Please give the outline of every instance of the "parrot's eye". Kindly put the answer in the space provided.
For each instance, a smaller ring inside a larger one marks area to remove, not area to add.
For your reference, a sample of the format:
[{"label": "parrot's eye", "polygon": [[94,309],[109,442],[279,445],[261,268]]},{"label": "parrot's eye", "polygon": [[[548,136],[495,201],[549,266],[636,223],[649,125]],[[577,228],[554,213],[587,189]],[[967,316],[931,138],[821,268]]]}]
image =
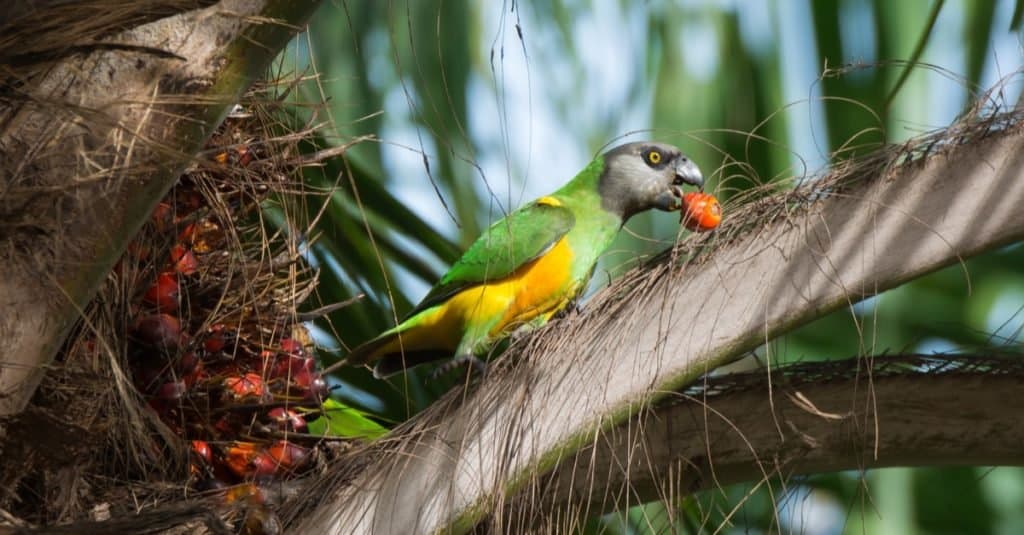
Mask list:
[{"label": "parrot's eye", "polygon": [[652,166],[655,166],[661,163],[663,159],[661,152],[655,149],[650,149],[645,154],[645,158],[648,164]]}]

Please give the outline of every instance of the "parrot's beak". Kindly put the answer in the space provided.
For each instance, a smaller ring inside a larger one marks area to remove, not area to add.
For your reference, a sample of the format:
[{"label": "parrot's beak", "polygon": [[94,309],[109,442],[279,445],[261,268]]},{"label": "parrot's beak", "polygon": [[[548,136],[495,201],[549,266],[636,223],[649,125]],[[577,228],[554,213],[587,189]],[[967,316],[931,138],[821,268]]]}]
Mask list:
[{"label": "parrot's beak", "polygon": [[702,174],[698,167],[692,161],[685,157],[680,157],[676,163],[674,170],[675,176],[672,184],[667,192],[663,192],[655,199],[655,206],[659,209],[665,211],[673,211],[681,209],[684,192],[680,186],[684,184],[695,186],[702,190],[704,183]]},{"label": "parrot's beak", "polygon": [[682,198],[683,192],[678,186],[672,185],[670,189],[659,194],[654,200],[654,207],[662,211],[674,211],[682,209]]},{"label": "parrot's beak", "polygon": [[677,184],[688,184],[697,187],[702,190],[704,185],[702,174],[698,167],[689,158],[678,158],[675,168],[675,180]]}]

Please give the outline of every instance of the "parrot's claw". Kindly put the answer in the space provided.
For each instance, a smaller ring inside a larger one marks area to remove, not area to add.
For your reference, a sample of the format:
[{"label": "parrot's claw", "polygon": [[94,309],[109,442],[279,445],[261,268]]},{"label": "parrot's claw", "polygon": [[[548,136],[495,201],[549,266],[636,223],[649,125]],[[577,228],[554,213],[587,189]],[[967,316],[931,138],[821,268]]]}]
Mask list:
[{"label": "parrot's claw", "polygon": [[462,367],[467,367],[467,372],[471,369],[481,376],[485,376],[487,372],[487,365],[484,361],[473,355],[468,354],[466,355],[460,355],[438,366],[429,376],[429,380],[435,380],[452,370]]}]

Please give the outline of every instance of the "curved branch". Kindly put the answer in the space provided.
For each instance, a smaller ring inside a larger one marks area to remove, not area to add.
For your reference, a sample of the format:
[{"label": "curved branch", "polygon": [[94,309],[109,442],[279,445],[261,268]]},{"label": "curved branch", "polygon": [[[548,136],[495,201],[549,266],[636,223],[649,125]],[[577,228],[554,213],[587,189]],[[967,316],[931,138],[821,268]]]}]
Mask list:
[{"label": "curved branch", "polygon": [[1024,219],[1018,215],[1024,196],[1024,137],[1015,125],[991,135],[984,124],[978,129],[946,134],[941,154],[900,166],[895,162],[907,153],[897,149],[884,154],[884,160],[841,181],[812,188],[813,202],[801,213],[730,236],[727,222],[719,235],[731,239],[698,263],[659,266],[626,288],[618,284],[589,303],[585,317],[559,320],[534,337],[522,361],[507,370],[494,370],[472,393],[449,396],[449,405],[433,407],[395,439],[400,443],[347,462],[364,466],[358,474],[349,473],[315,493],[318,504],[303,512],[297,532],[340,533],[416,533],[469,530],[487,514],[502,518],[505,501],[545,478],[556,467],[658,399],[689,384],[709,370],[809,320],[975,254],[1024,238]]},{"label": "curved branch", "polygon": [[[71,50],[59,65],[24,69],[15,85],[9,76],[0,107],[0,321],[0,336],[5,342],[0,362],[0,417],[22,410],[65,336],[142,223],[241,94],[265,69],[317,6],[316,1],[256,0],[225,0],[212,7],[190,11],[109,36],[84,54]],[[51,25],[55,33],[83,27],[72,22]],[[50,41],[74,43],[77,36],[50,35]],[[66,17],[75,6],[57,5]],[[108,41],[119,46],[101,46]]]},{"label": "curved branch", "polygon": [[839,361],[792,365],[768,375],[764,370],[710,379],[699,388],[685,394],[673,394],[577,452],[574,458],[563,462],[529,494],[543,497],[545,511],[569,508],[584,516],[661,498],[670,503],[692,492],[742,482],[777,480],[805,474],[895,466],[946,465],[1024,465],[1024,399],[1019,394],[1024,372],[1022,359],[963,355],[915,355],[907,356],[875,356]]}]

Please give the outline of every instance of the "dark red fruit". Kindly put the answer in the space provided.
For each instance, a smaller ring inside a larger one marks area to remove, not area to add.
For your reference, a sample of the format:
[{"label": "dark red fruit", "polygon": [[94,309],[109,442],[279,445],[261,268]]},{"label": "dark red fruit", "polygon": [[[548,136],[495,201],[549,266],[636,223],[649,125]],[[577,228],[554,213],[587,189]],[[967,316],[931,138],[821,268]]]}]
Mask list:
[{"label": "dark red fruit", "polygon": [[277,474],[279,470],[279,463],[270,455],[266,452],[261,451],[255,454],[250,461],[250,471],[248,475],[259,477],[262,476],[273,476]]},{"label": "dark red fruit", "polygon": [[178,371],[182,374],[188,374],[195,370],[197,366],[201,366],[201,361],[198,356],[194,351],[188,351],[179,356],[178,367]]},{"label": "dark red fruit", "polygon": [[218,353],[223,350],[227,343],[224,331],[226,326],[223,324],[215,324],[207,329],[207,334],[203,342],[204,350],[211,354]]},{"label": "dark red fruit", "polygon": [[177,349],[183,340],[183,336],[180,329],[180,323],[176,317],[165,313],[161,313],[139,317],[134,324],[134,335],[143,342],[155,348],[168,351]]},{"label": "dark red fruit", "polygon": [[210,376],[206,371],[205,365],[199,360],[189,373],[185,373],[182,377],[182,379],[189,388],[193,387],[193,386],[202,382]]},{"label": "dark red fruit", "polygon": [[154,283],[146,292],[143,298],[145,302],[156,307],[160,312],[173,312],[177,311],[179,304],[179,287],[177,276],[172,272],[165,272],[158,275],[157,279]]},{"label": "dark red fruit", "polygon": [[272,377],[277,378],[283,378],[292,382],[296,382],[299,375],[311,376],[314,372],[316,367],[315,359],[311,357],[287,355],[278,355],[271,372]]},{"label": "dark red fruit", "polygon": [[282,352],[295,356],[301,356],[305,355],[305,351],[303,345],[298,341],[293,338],[284,338],[279,342]]},{"label": "dark red fruit", "polygon": [[305,418],[300,414],[282,407],[277,407],[268,412],[268,416],[277,428],[282,431],[295,432],[305,432],[307,429],[307,424]]},{"label": "dark red fruit", "polygon": [[323,376],[317,374],[310,382],[304,396],[304,400],[311,403],[320,404],[329,396],[330,390],[326,381]]},{"label": "dark red fruit", "polygon": [[152,363],[140,364],[135,367],[134,374],[135,382],[139,389],[148,393],[154,393],[163,380],[164,367]]},{"label": "dark red fruit", "polygon": [[179,399],[184,396],[187,391],[187,388],[184,381],[178,380],[176,381],[168,382],[161,385],[158,389],[156,395],[157,398],[164,401],[174,401]]},{"label": "dark red fruit", "polygon": [[305,465],[309,458],[309,450],[286,440],[279,440],[271,445],[266,452],[280,469],[290,472],[300,469]]},{"label": "dark red fruit", "polygon": [[224,435],[237,435],[237,424],[234,418],[230,414],[220,417],[214,424],[214,429]]}]

